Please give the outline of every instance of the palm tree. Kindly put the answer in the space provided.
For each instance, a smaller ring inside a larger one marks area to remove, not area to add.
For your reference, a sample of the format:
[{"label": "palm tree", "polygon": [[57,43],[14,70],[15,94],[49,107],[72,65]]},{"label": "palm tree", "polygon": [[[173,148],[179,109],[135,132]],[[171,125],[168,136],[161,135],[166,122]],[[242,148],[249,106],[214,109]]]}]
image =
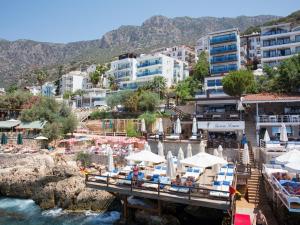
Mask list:
[{"label": "palm tree", "polygon": [[47,76],[48,75],[46,71],[40,70],[36,70],[35,73],[36,79],[38,83],[38,84],[40,87],[41,93],[42,91],[42,86],[46,80]]},{"label": "palm tree", "polygon": [[109,76],[108,78],[109,82],[109,86],[111,90],[118,90],[119,88],[118,82],[117,81],[115,77],[113,76]]},{"label": "palm tree", "polygon": [[156,76],[158,77],[154,77],[154,78],[150,85],[151,90],[157,93],[159,93],[161,99],[163,97],[166,91],[166,86],[167,86],[166,84],[167,82],[165,78],[161,76]]},{"label": "palm tree", "polygon": [[101,87],[103,86],[103,80],[105,72],[109,69],[108,68],[107,66],[102,64],[103,65],[98,65],[96,66],[96,70],[93,72],[89,74],[91,81],[95,88],[99,82]]}]

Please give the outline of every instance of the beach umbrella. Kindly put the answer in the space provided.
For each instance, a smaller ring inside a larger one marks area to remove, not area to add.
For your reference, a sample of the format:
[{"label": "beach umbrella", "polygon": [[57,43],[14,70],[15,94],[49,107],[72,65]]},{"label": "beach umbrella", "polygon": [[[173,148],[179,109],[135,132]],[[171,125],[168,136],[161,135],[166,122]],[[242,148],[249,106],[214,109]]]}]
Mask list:
[{"label": "beach umbrella", "polygon": [[223,158],[223,149],[221,145],[219,145],[217,151],[218,149],[218,153],[219,157]]},{"label": "beach umbrella", "polygon": [[182,172],[184,171],[184,167],[181,163],[181,162],[184,158],[184,154],[182,148],[180,147],[178,152],[177,161],[177,170],[178,172]]},{"label": "beach umbrella", "polygon": [[284,123],[282,123],[280,130],[280,141],[283,142],[288,142],[287,132],[286,127]]},{"label": "beach umbrella", "polygon": [[243,154],[242,161],[244,165],[246,165],[250,163],[249,150],[247,142],[244,146]]},{"label": "beach umbrella", "polygon": [[186,158],[192,157],[192,147],[190,143],[189,143],[187,147],[187,151]]},{"label": "beach umbrella", "polygon": [[200,142],[199,153],[204,152],[205,152],[205,143],[204,145],[203,141]]},{"label": "beach umbrella", "polygon": [[219,157],[219,154],[217,149],[214,149],[213,154],[215,156]]},{"label": "beach umbrella", "polygon": [[266,128],[266,130],[264,134],[264,140],[266,143],[270,141],[270,137],[268,132]]},{"label": "beach umbrella", "polygon": [[200,153],[199,153],[191,157],[183,159],[180,163],[183,165],[188,166],[195,167],[199,167],[204,168],[213,166],[217,164],[222,164],[220,165],[227,164],[227,161],[217,156],[212,155],[204,152]]},{"label": "beach umbrella", "polygon": [[194,116],[193,120],[192,129],[192,134],[195,136],[197,136],[197,131],[198,131],[196,118]]},{"label": "beach umbrella", "polygon": [[21,133],[18,133],[17,139],[17,143],[18,145],[22,145],[23,144],[23,140],[22,135]]},{"label": "beach umbrella", "polygon": [[147,132],[146,131],[145,121],[144,118],[142,118],[141,123],[141,132],[143,133]]},{"label": "beach umbrella", "polygon": [[300,160],[300,151],[295,149],[294,149],[275,158],[275,162],[279,164],[284,164],[298,162],[300,161],[299,158]]},{"label": "beach umbrella", "polygon": [[7,135],[6,137],[5,133],[2,133],[1,140],[1,144],[3,145],[7,144],[8,140]]},{"label": "beach umbrella", "polygon": [[158,123],[157,130],[159,134],[162,134],[163,132],[163,123],[162,118],[159,118]]},{"label": "beach umbrella", "polygon": [[175,165],[174,167],[173,157],[171,151],[168,151],[167,158],[167,167],[166,176],[172,178],[174,178],[176,176]]},{"label": "beach umbrella", "polygon": [[162,142],[159,141],[158,144],[158,155],[162,157],[166,157],[164,155],[164,151]]},{"label": "beach umbrella", "polygon": [[[128,156],[132,154],[133,152],[133,146],[130,144],[128,147]],[[132,165],[134,163],[131,161],[129,161],[129,165]]]},{"label": "beach umbrella", "polygon": [[134,161],[145,162],[156,163],[154,164],[165,162],[165,161],[164,157],[162,157],[150,151],[146,150],[142,150],[142,151],[136,153],[132,153],[132,154],[124,158],[129,161]]},{"label": "beach umbrella", "polygon": [[179,118],[177,118],[176,123],[176,125],[175,134],[179,134],[177,135],[181,134],[182,130],[181,127],[181,123]]},{"label": "beach umbrella", "polygon": [[241,100],[239,100],[238,103],[237,110],[239,111],[243,111],[244,109],[244,107]]},{"label": "beach umbrella", "polygon": [[294,173],[300,173],[300,160],[296,161],[298,162],[292,162],[285,164],[285,170],[286,168],[289,172]]},{"label": "beach umbrella", "polygon": [[107,166],[108,171],[111,172],[114,170],[113,154],[113,152],[111,148],[112,147],[107,147],[106,151],[107,150],[108,157],[106,158],[108,159]]}]

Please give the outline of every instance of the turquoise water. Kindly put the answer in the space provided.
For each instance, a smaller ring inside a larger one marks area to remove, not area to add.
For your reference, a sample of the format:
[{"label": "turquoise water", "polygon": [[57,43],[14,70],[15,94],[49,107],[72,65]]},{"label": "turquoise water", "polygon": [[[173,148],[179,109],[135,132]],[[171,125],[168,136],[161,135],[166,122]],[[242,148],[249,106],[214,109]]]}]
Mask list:
[{"label": "turquoise water", "polygon": [[61,209],[57,208],[49,210],[43,211],[31,200],[18,199],[10,198],[0,198],[0,225],[65,225],[111,225],[120,218],[120,213],[115,211],[104,213],[94,213],[88,211],[84,213],[66,213]]}]

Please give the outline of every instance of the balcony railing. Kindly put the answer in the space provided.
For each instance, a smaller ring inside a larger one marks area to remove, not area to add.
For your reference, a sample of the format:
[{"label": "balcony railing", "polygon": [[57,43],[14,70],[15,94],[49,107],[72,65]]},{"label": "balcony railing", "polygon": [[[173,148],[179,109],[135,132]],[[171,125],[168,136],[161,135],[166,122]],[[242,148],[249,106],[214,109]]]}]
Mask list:
[{"label": "balcony railing", "polygon": [[235,51],[237,50],[237,46],[235,45],[231,45],[233,46],[226,46],[218,47],[211,49],[210,54],[212,55],[222,53],[228,52]]},{"label": "balcony railing", "polygon": [[162,74],[162,71],[160,70],[156,70],[154,71],[150,71],[137,73],[137,77],[150,76],[148,75]]},{"label": "balcony railing", "polygon": [[137,68],[145,67],[149,66],[162,64],[162,61],[160,60],[156,60],[158,61],[149,62],[141,63],[137,65]]},{"label": "balcony railing", "polygon": [[276,54],[269,55],[263,54],[263,58],[268,58],[279,57],[288,56],[300,53],[300,51],[288,51],[287,53],[283,54],[282,53],[278,51]]},{"label": "balcony railing", "polygon": [[238,112],[234,112],[230,113],[229,112],[221,113],[210,113],[196,112],[196,116],[199,121],[239,121],[244,119],[244,116]]},{"label": "balcony railing", "polygon": [[257,122],[262,123],[293,123],[297,122],[300,123],[300,115],[259,115],[257,119]]},{"label": "balcony railing", "polygon": [[227,34],[229,35],[217,36],[219,37],[214,37],[210,40],[210,44],[216,44],[226,42],[232,41],[236,41],[237,40],[237,36],[234,34]]},{"label": "balcony railing", "polygon": [[271,31],[262,33],[262,36],[266,36],[279,34],[288,33],[288,31],[286,30],[278,30],[276,31]]},{"label": "balcony railing", "polygon": [[235,65],[233,66],[228,66],[220,68],[213,68],[211,71],[212,74],[224,73],[228,73],[226,72],[237,70],[237,66]]},{"label": "balcony railing", "polygon": [[213,57],[211,61],[211,63],[220,63],[224,62],[237,61],[238,59],[239,58],[235,55],[231,56],[227,56],[219,57]]},{"label": "balcony railing", "polygon": [[299,40],[294,39],[296,40],[281,41],[277,40],[278,41],[274,41],[269,44],[265,42],[263,43],[263,47],[266,47],[278,45],[282,45],[296,43],[300,42],[300,38]]}]

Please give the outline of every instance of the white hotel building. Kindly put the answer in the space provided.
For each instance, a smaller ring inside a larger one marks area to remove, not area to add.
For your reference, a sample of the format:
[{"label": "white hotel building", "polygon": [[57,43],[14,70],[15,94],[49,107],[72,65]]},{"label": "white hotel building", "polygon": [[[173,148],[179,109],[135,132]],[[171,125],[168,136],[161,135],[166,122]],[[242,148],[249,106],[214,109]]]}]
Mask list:
[{"label": "white hotel building", "polygon": [[261,27],[261,48],[262,56],[261,61],[263,66],[268,65],[272,67],[277,65],[281,61],[290,57],[300,52],[300,27],[293,28],[290,23],[285,23],[287,24],[283,24],[268,26]]},{"label": "white hotel building", "polygon": [[118,60],[111,63],[111,69],[106,74],[115,76],[119,84],[120,89],[136,89],[141,86],[152,80],[157,76],[161,76],[165,78],[167,82],[167,88],[174,84],[184,79],[189,76],[188,63],[170,57],[160,53],[143,55],[137,58],[124,58]]}]

